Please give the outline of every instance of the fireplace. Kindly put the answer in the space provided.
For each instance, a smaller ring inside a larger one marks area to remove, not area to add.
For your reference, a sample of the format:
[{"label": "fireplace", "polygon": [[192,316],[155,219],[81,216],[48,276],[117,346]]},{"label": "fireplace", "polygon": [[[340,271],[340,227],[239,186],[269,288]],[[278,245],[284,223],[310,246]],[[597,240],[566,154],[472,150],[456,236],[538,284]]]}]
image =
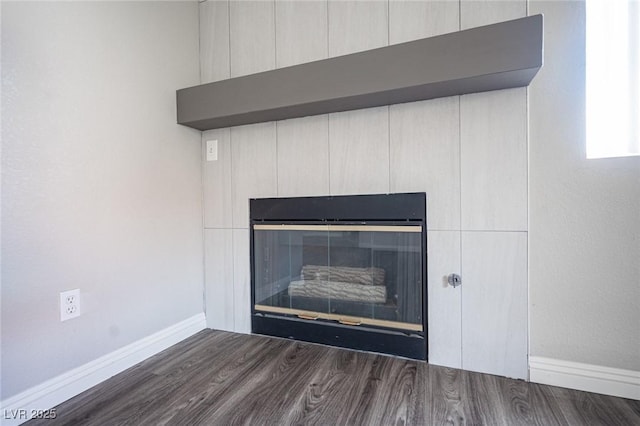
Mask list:
[{"label": "fireplace", "polygon": [[252,333],[262,334],[427,360],[426,271],[426,195],[422,193],[255,199],[250,200]]}]

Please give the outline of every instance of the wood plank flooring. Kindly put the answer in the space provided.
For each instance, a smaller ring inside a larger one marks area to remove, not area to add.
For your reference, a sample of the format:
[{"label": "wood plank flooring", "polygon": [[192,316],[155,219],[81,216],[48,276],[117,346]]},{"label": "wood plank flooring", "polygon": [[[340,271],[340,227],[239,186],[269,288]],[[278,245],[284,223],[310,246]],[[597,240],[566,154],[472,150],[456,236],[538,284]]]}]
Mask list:
[{"label": "wood plank flooring", "polygon": [[55,420],[31,420],[28,425],[333,425],[640,425],[640,402],[435,366],[421,362],[280,339],[205,330],[56,407],[58,416]]}]

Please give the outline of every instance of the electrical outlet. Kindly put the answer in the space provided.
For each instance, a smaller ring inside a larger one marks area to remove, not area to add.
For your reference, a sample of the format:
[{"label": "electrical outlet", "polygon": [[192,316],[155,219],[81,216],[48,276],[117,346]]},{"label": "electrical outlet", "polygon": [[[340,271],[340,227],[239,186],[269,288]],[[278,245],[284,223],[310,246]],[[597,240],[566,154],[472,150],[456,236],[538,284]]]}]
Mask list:
[{"label": "electrical outlet", "polygon": [[207,140],[206,143],[206,161],[217,161],[218,157],[218,140]]},{"label": "electrical outlet", "polygon": [[65,321],[71,319],[80,315],[80,289],[75,289],[60,293],[60,320]]}]

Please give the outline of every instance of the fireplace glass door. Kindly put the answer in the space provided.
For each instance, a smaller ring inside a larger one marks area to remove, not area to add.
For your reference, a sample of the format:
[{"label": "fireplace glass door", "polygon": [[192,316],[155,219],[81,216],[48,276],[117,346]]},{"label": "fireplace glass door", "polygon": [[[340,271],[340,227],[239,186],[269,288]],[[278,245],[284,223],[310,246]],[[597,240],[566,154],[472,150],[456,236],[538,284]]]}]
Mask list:
[{"label": "fireplace glass door", "polygon": [[254,311],[258,313],[282,314],[306,320],[316,320],[352,326],[378,327],[404,330],[408,332],[423,332],[423,255],[422,226],[410,222],[341,224],[321,222],[300,224],[270,223],[254,224],[253,232]]}]

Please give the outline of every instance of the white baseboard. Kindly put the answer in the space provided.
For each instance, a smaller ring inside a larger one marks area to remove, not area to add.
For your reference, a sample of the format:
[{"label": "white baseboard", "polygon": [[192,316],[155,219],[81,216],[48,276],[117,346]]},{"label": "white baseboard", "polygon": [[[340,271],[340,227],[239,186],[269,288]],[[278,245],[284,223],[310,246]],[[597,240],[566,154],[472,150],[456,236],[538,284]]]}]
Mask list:
[{"label": "white baseboard", "polygon": [[0,423],[4,426],[18,425],[28,420],[32,415],[32,410],[47,410],[67,400],[125,370],[179,342],[206,328],[206,320],[203,312],[126,346],[24,391],[1,402]]},{"label": "white baseboard", "polygon": [[529,358],[530,372],[530,381],[537,383],[597,393],[633,399],[640,400],[640,371],[627,370],[553,359],[533,356]]}]

